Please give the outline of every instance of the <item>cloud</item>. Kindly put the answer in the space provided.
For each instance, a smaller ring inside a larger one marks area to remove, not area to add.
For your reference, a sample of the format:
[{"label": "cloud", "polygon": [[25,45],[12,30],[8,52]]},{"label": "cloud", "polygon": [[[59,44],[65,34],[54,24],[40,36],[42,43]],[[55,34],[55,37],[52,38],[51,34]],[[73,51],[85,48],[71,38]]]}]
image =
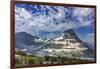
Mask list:
[{"label": "cloud", "polygon": [[[33,35],[40,35],[41,30],[42,31],[51,32],[50,37],[52,36],[53,37],[58,34],[51,33],[54,32],[60,31],[60,32],[64,31],[68,29],[77,29],[84,26],[88,26],[92,25],[93,19],[90,18],[93,17],[93,9],[91,8],[84,8],[74,7],[76,8],[70,7],[54,6],[40,5],[40,9],[36,6],[38,5],[30,5],[30,9],[32,6],[32,9],[30,10],[26,10],[28,9],[24,6],[25,7],[20,7],[15,5],[15,32],[21,32],[23,31],[29,33]],[[34,13],[33,14],[34,9],[33,11],[33,6],[35,10],[38,10]]]}]

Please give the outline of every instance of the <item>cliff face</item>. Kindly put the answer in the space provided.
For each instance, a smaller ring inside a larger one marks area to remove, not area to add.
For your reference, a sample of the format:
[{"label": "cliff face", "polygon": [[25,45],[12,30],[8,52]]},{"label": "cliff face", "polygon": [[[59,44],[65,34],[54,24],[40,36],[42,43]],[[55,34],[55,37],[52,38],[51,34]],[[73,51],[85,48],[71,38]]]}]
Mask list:
[{"label": "cliff face", "polygon": [[74,31],[75,30],[70,29],[68,30],[67,30],[63,32],[64,34],[63,38],[66,39],[74,39],[78,42],[82,42],[78,37]]}]

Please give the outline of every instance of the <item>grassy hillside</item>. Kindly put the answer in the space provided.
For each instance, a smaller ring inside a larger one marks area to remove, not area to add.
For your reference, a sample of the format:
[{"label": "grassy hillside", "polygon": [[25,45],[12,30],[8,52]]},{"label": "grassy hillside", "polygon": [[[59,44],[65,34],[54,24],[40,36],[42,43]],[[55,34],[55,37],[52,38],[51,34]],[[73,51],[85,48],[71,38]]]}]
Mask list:
[{"label": "grassy hillside", "polygon": [[17,65],[26,65],[30,64],[28,65],[33,64],[74,64],[78,63],[76,64],[81,63],[87,63],[91,61],[78,59],[73,58],[63,57],[59,56],[57,57],[45,56],[43,57],[31,55],[26,55],[25,53],[21,52],[16,52],[15,58],[16,64]]}]

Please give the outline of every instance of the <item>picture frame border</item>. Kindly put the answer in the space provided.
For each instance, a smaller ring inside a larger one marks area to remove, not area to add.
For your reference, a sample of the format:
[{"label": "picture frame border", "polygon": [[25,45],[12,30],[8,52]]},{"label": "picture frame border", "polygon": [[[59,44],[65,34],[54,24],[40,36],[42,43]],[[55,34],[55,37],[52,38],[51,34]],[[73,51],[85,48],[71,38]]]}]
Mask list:
[{"label": "picture frame border", "polygon": [[[18,1],[14,0],[16,1],[11,0],[10,3],[10,67],[11,69],[20,68],[36,67],[40,67],[53,66],[69,65],[74,65],[87,64],[91,64],[96,63],[96,59],[97,61],[96,56],[96,50],[97,52],[96,47],[96,5],[89,5],[75,4],[68,4],[64,3],[66,4],[62,3],[57,3],[47,2],[43,2],[29,1]],[[30,4],[45,5],[59,6],[63,6],[76,7],[81,7],[90,8],[94,8],[95,10],[95,12],[94,17],[95,15],[94,22],[94,55],[95,61],[93,62],[87,63],[83,63],[69,64],[39,64],[25,65],[15,66],[15,45],[14,47],[15,43],[15,39],[14,41],[15,37],[15,33],[14,35],[15,31],[15,23],[14,25],[15,21],[15,4]]]}]

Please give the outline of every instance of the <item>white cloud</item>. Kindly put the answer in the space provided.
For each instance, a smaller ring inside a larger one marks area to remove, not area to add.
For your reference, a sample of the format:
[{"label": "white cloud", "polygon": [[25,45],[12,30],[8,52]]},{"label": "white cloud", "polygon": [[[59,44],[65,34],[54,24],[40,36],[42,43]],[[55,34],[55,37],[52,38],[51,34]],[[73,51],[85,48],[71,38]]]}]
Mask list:
[{"label": "white cloud", "polygon": [[75,16],[79,15],[77,16],[87,16],[89,14],[86,14],[91,12],[89,12],[89,8],[81,8],[77,7],[79,8],[75,7],[73,15]]},{"label": "white cloud", "polygon": [[[21,31],[27,32],[34,35],[39,35],[39,32],[42,31],[52,32],[57,31],[65,31],[65,30],[73,28],[74,29],[84,26],[88,26],[91,25],[91,21],[83,18],[84,17],[91,13],[92,12],[91,9],[85,8],[87,9],[83,8],[74,8],[72,15],[75,16],[77,16],[76,20],[77,19],[80,23],[80,25],[77,21],[76,24],[74,21],[70,20],[70,21],[65,18],[66,14],[67,13],[64,13],[68,11],[67,7],[66,9],[63,7],[59,6],[55,6],[53,7],[57,9],[57,11],[55,11],[49,6],[42,6],[41,4],[42,9],[41,7],[41,10],[47,10],[44,8],[46,8],[49,10],[48,14],[49,13],[48,15],[38,14],[40,13],[36,14],[31,14],[33,13],[28,11],[24,8],[23,8],[15,6],[15,32],[23,32]],[[55,24],[55,20],[52,19],[56,19],[56,20],[58,24]],[[65,19],[65,21],[61,23],[62,18],[64,21]]]},{"label": "white cloud", "polygon": [[[91,23],[95,20],[91,19],[90,21],[89,16],[93,17],[91,16],[94,15],[94,9],[92,8],[82,8],[78,7],[80,8],[75,7],[74,9],[73,16],[74,16],[78,17],[75,19],[79,19],[77,20],[79,21],[81,26],[87,26],[92,25]],[[91,14],[91,15],[90,16],[90,14]]]}]

